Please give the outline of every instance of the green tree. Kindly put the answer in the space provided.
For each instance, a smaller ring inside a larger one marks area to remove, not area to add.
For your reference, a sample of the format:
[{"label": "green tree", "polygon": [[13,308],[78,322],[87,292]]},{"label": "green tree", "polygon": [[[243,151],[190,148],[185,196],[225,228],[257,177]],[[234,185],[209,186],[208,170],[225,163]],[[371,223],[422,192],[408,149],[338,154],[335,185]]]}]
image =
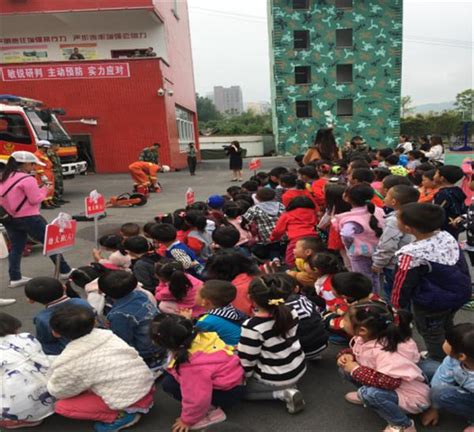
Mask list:
[{"label": "green tree", "polygon": [[253,135],[272,134],[272,121],[271,114],[255,114],[253,111],[249,110],[237,116],[227,116],[217,120],[212,120],[206,123],[200,124],[200,129],[207,135],[211,134],[219,136],[232,135]]},{"label": "green tree", "polygon": [[474,103],[474,89],[468,89],[456,95],[456,100],[455,104],[457,111],[459,111],[463,117],[463,120],[468,121],[473,121],[474,109],[473,111]]},{"label": "green tree", "polygon": [[411,96],[402,96],[400,101],[401,117],[401,118],[405,118],[409,114],[413,113],[414,109],[411,105],[412,105],[413,102]]},{"label": "green tree", "polygon": [[223,117],[218,111],[213,102],[213,101],[205,97],[203,97],[196,93],[196,97],[198,120],[200,124],[202,124],[214,120],[219,120]]}]

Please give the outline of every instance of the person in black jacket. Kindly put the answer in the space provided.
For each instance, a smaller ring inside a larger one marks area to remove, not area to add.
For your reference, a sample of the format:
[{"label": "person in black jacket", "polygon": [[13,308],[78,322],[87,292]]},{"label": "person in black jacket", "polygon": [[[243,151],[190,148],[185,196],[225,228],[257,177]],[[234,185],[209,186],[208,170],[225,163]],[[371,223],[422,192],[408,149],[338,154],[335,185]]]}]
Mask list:
[{"label": "person in black jacket", "polygon": [[285,300],[285,304],[291,308],[298,314],[299,322],[297,333],[302,348],[305,354],[306,360],[318,360],[322,357],[320,355],[328,346],[328,335],[325,329],[324,323],[315,303],[314,303],[307,297],[299,293],[299,288],[295,279],[284,273],[277,273],[270,276],[278,279],[281,286],[282,296]]},{"label": "person in black jacket", "polygon": [[229,163],[229,167],[232,172],[233,170],[234,177],[231,182],[243,181],[242,174],[243,163],[242,154],[243,152],[238,141],[233,141],[230,146],[226,148],[226,154],[230,156]]},{"label": "person in black jacket", "polygon": [[408,309],[412,306],[414,317],[414,321],[418,331],[424,340],[430,358],[441,362],[445,356],[443,349],[446,331],[452,328],[455,312],[470,300],[471,294],[471,280],[468,266],[456,240],[447,231],[440,231],[445,218],[445,212],[440,206],[423,203],[410,203],[402,206],[397,215],[399,228],[402,232],[411,234],[416,238],[414,242],[402,247],[395,255],[397,259],[391,301],[394,307],[398,309]]}]

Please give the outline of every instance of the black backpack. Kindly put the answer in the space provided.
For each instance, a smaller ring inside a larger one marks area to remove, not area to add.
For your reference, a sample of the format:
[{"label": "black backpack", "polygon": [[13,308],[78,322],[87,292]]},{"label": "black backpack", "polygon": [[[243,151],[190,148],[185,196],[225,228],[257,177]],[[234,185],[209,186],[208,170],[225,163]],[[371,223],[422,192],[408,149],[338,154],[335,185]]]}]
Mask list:
[{"label": "black backpack", "polygon": [[[8,213],[6,209],[2,206],[0,204],[0,223],[4,224],[6,222],[10,222],[13,218],[13,216]],[[28,177],[32,177],[29,175],[25,175],[19,179],[14,182],[1,196],[0,194],[0,198],[4,198],[17,184],[23,180]],[[15,214],[21,209],[26,202],[27,201],[27,197],[25,194],[25,196],[18,206],[17,206],[15,210],[14,209]]]}]

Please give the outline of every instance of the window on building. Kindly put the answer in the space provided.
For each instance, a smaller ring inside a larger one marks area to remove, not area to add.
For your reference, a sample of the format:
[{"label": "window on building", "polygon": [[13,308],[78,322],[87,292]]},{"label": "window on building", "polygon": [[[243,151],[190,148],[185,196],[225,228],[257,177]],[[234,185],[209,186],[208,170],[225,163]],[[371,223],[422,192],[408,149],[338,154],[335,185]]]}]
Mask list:
[{"label": "window on building", "polygon": [[351,9],[353,6],[353,0],[336,0],[335,2],[335,6],[338,8],[343,9]]},{"label": "window on building", "polygon": [[309,66],[296,66],[295,69],[295,84],[307,84],[311,83],[311,67]]},{"label": "window on building", "polygon": [[187,110],[176,105],[176,113],[177,125],[179,140],[179,148],[182,153],[187,151],[189,143],[195,142],[193,114]]},{"label": "window on building", "polygon": [[294,49],[308,49],[309,47],[310,40],[309,31],[307,30],[296,30],[298,31],[294,31]]},{"label": "window on building", "polygon": [[351,99],[341,99],[337,100],[337,116],[344,117],[348,117],[353,116],[353,100]]},{"label": "window on building", "polygon": [[351,64],[343,64],[341,65],[337,65],[336,75],[337,77],[337,83],[352,83],[353,81],[353,65]]},{"label": "window on building", "polygon": [[308,0],[293,0],[293,9],[298,10],[305,10],[309,9],[310,5],[309,6],[310,1]]},{"label": "window on building", "polygon": [[296,117],[301,118],[305,118],[312,117],[312,102],[310,101],[296,101]]},{"label": "window on building", "polygon": [[351,29],[339,29],[337,30],[336,31],[336,47],[339,48],[344,48],[352,47],[353,45],[353,30]]},{"label": "window on building", "polygon": [[30,134],[28,128],[24,119],[20,114],[0,114],[0,140],[6,141],[14,143],[25,144],[30,144],[32,143]]}]

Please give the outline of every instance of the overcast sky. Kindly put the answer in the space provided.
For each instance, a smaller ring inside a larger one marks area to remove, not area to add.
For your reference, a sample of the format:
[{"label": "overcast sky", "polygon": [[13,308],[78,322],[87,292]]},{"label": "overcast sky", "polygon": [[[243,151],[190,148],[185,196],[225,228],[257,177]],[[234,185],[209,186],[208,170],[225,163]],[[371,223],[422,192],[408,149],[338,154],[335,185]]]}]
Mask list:
[{"label": "overcast sky", "polygon": [[[266,0],[188,0],[190,10],[191,30],[195,76],[197,91],[204,95],[212,90],[214,85],[241,85],[245,102],[264,101],[270,100],[270,82]],[[404,0],[404,33],[405,37],[403,61],[403,95],[411,95],[416,105],[454,100],[456,94],[465,89],[473,87],[473,24],[474,0],[454,1]]]}]

